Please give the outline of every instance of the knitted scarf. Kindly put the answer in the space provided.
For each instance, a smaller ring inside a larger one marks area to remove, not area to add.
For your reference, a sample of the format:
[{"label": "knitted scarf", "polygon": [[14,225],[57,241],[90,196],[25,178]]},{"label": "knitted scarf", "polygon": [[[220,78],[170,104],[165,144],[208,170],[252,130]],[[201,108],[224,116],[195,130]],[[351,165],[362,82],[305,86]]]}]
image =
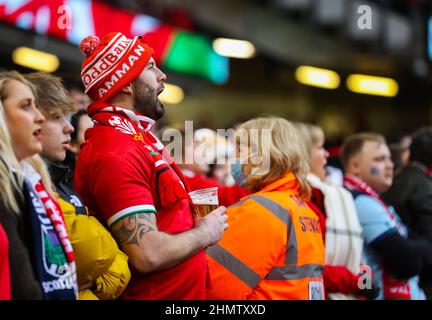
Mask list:
[{"label": "knitted scarf", "polygon": [[[381,199],[379,196],[372,188],[359,178],[351,175],[344,175],[344,186],[350,190],[354,191],[355,190],[367,195],[375,199],[383,208],[389,217],[391,221],[395,224],[401,236],[406,237],[408,235],[406,227],[399,223],[394,215],[385,203]],[[383,268],[383,283],[384,297],[389,300],[396,299],[411,299],[411,292],[409,283],[406,281],[399,280],[391,276],[388,270],[389,268],[384,263]]]},{"label": "knitted scarf", "polygon": [[28,163],[23,162],[22,164],[25,174],[25,181],[26,195],[28,196],[33,239],[33,254],[35,270],[41,285],[44,299],[49,300],[75,300],[77,297],[77,286],[75,258],[72,246],[67,234],[65,222],[59,205],[45,189],[40,176]]},{"label": "knitted scarf", "polygon": [[[160,195],[161,203],[161,207],[169,206],[180,199],[187,199],[192,207],[193,205],[188,192],[190,191],[187,183],[182,173],[162,143],[150,131],[155,124],[154,120],[125,108],[117,107],[104,102],[95,102],[88,106],[88,113],[95,123],[100,125],[112,127],[121,132],[130,136],[134,141],[138,141],[142,147],[149,151],[156,170],[157,183],[156,189]],[[168,179],[168,175],[162,173],[167,171],[176,175],[180,183],[172,183],[172,179]]]},{"label": "knitted scarf", "polygon": [[[326,228],[325,240],[326,258],[326,264],[333,266],[343,266],[347,268],[354,274],[358,274],[360,265],[362,264],[363,244],[362,229],[355,209],[355,205],[351,193],[342,187],[331,185],[323,181],[314,174],[310,173],[307,176],[307,181],[315,188],[319,189],[322,193],[324,197],[324,206],[326,214],[325,224]],[[329,293],[330,299],[335,300],[358,299],[353,295],[349,295],[338,293]]]},{"label": "knitted scarf", "polygon": [[383,202],[379,196],[372,188],[359,178],[354,176],[348,174],[344,176],[344,186],[349,189],[352,190],[356,190],[369,196],[375,199],[385,210],[387,214],[392,222],[396,222],[396,219],[394,215],[389,209],[387,205]]}]

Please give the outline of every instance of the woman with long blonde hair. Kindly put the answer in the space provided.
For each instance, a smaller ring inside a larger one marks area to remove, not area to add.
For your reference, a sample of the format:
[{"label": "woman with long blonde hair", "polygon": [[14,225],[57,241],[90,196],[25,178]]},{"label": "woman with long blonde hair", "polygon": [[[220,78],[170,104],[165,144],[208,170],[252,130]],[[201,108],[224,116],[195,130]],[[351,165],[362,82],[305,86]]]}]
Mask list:
[{"label": "woman with long blonde hair", "polygon": [[16,196],[22,197],[22,194],[20,186],[22,183],[22,175],[16,174],[20,172],[20,167],[16,159],[11,145],[11,141],[4,117],[3,105],[0,100],[0,153],[1,157],[0,168],[0,193],[5,206],[17,213],[20,211]]},{"label": "woman with long blonde hair", "polygon": [[10,272],[9,285],[10,299],[41,299],[41,289],[34,272],[31,259],[31,255],[28,248],[30,236],[30,231],[25,222],[25,202],[23,190],[23,175],[12,145],[12,141],[5,118],[5,109],[3,103],[8,97],[7,82],[5,78],[0,78],[0,187],[0,222],[3,226],[7,236],[9,244],[9,250],[8,263]]},{"label": "woman with long blonde hair", "polygon": [[7,129],[3,114],[3,107],[0,100],[0,196],[1,194],[0,203],[0,300],[7,300],[11,299],[11,292],[9,258],[10,251],[9,246],[9,240],[5,231],[2,225],[2,212],[9,211],[14,214],[20,214],[20,210],[17,198],[23,197],[19,186],[22,181],[18,181],[17,176],[11,169],[19,170],[19,166],[13,153],[12,150],[9,133]]},{"label": "woman with long blonde hair", "polygon": [[46,120],[35,106],[34,87],[18,72],[0,72],[0,99],[2,106],[0,114],[2,163],[1,176],[2,199],[6,210],[0,210],[0,218],[8,237],[10,245],[10,252],[9,259],[10,263],[12,299],[75,299],[77,291],[75,262],[72,247],[68,238],[61,211],[52,193],[49,175],[45,165],[38,155],[42,150],[41,124]]},{"label": "woman with long blonde hair", "polygon": [[306,181],[308,166],[306,150],[297,131],[289,121],[281,118],[269,117],[254,119],[240,125],[236,132],[237,142],[237,158],[230,169],[237,184],[246,187],[252,194],[227,209],[229,227],[219,243],[207,249],[209,267],[210,285],[208,292],[208,299],[283,299],[319,300],[324,299],[322,274],[324,262],[324,247],[317,217],[307,205],[310,193],[310,189]]}]

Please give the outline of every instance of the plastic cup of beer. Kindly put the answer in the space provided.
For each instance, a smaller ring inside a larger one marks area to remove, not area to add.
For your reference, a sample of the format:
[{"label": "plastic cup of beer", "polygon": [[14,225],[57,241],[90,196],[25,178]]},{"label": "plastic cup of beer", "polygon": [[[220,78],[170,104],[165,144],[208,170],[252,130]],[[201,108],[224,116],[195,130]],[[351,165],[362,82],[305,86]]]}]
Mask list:
[{"label": "plastic cup of beer", "polygon": [[214,210],[218,208],[219,204],[218,198],[217,187],[211,187],[213,188],[200,189],[189,193],[193,203],[194,207],[194,212],[196,216],[200,217],[204,217],[208,214]]}]

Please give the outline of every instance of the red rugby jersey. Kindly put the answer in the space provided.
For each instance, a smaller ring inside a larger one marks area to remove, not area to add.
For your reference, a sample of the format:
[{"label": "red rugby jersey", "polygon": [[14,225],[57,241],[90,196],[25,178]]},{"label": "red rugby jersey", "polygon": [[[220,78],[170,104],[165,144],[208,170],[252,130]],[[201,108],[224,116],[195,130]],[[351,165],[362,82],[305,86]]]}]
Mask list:
[{"label": "red rugby jersey", "polygon": [[[88,207],[90,213],[100,217],[109,227],[117,221],[129,215],[141,212],[156,212],[157,224],[160,231],[170,233],[184,232],[194,227],[193,213],[188,200],[186,190],[178,196],[178,200],[168,205],[163,206],[162,194],[158,188],[161,175],[165,175],[163,185],[178,184],[184,183],[171,167],[163,172],[157,171],[152,156],[156,149],[143,147],[142,141],[136,141],[129,136],[111,127],[96,124],[95,127],[86,131],[86,142],[82,145],[75,172],[75,188]],[[204,299],[207,264],[204,250],[198,254],[170,269],[144,274],[132,270],[132,278],[122,297],[126,299]]]}]

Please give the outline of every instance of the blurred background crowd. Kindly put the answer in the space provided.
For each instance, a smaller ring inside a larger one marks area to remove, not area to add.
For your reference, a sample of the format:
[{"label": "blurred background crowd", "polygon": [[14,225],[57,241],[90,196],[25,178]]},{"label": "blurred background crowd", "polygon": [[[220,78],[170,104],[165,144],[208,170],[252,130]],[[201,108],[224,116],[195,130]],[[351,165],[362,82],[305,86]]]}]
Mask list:
[{"label": "blurred background crowd", "polygon": [[[33,64],[32,68],[52,72],[63,78],[77,103],[77,108],[85,108],[85,98],[79,94],[82,89],[78,71],[83,58],[77,46],[84,37],[90,34],[102,35],[112,31],[119,31],[128,36],[142,35],[156,50],[156,61],[168,76],[168,83],[176,87],[168,87],[163,98],[170,103],[169,112],[164,121],[173,127],[187,119],[194,119],[196,127],[225,128],[242,119],[266,113],[318,124],[326,131],[328,147],[338,146],[345,135],[359,131],[372,130],[384,134],[391,143],[397,142],[418,127],[427,124],[431,117],[428,93],[432,53],[430,13],[431,3],[425,0],[386,0],[378,1],[332,0],[298,0],[198,1],[189,0],[137,1],[47,1],[35,0],[31,1],[1,1],[0,10],[1,68],[28,71],[27,63]],[[244,40],[248,43],[216,42],[218,38]],[[354,74],[383,77],[385,79],[363,78],[348,78]],[[52,55],[45,56],[33,51],[17,50],[24,47]],[[363,5],[367,5],[370,10],[358,10]],[[303,67],[326,69],[316,70]]]}]

